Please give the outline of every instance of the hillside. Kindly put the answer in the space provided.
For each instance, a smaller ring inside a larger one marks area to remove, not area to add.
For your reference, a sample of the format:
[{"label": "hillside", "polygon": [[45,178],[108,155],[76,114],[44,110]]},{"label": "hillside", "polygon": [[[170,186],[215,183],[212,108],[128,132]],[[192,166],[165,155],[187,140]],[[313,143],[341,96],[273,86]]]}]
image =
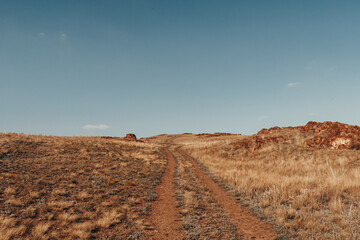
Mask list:
[{"label": "hillside", "polygon": [[136,239],[149,224],[145,220],[144,215],[150,211],[152,201],[156,198],[155,188],[163,173],[166,162],[166,158],[157,144],[143,143],[120,138],[80,137],[55,137],[35,136],[19,134],[0,134],[0,239],[26,238],[31,239],[89,239]]},{"label": "hillside", "polygon": [[177,143],[183,145],[185,150],[194,158],[198,160],[214,179],[226,185],[231,191],[236,192],[244,205],[249,206],[257,216],[268,219],[280,232],[292,239],[359,239],[360,211],[359,207],[360,195],[360,153],[359,149],[360,127],[330,122],[319,123],[309,122],[306,126],[263,129],[257,134],[250,136],[240,136],[206,137],[199,135],[178,137]]},{"label": "hillside", "polygon": [[359,239],[360,210],[359,206],[360,196],[360,127],[340,123],[328,122],[320,123],[310,122],[304,126],[263,129],[259,133],[249,136],[228,133],[200,134],[160,135],[137,140],[135,135],[129,133],[126,138],[112,137],[57,137],[0,133],[0,239],[193,239]]}]

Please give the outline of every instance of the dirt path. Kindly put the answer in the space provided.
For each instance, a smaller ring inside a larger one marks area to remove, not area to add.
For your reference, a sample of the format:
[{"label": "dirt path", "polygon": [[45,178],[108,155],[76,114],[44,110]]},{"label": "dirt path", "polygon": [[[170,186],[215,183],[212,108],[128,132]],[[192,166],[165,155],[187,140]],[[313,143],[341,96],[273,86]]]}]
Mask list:
[{"label": "dirt path", "polygon": [[[184,223],[190,219],[193,224],[189,224],[195,228],[186,229],[186,235],[179,220],[184,221],[183,217],[180,219],[179,209],[176,208],[177,200],[175,196],[176,189],[174,183],[174,170],[179,167],[173,155],[168,148],[163,149],[169,161],[168,162],[160,184],[156,190],[157,196],[157,200],[153,203],[152,210],[148,219],[153,227],[153,231],[148,236],[152,239],[160,240],[167,239],[175,240],[182,239],[186,236],[196,236],[196,231],[192,231],[197,229],[200,238],[220,233],[223,236],[233,236],[231,231],[239,236],[230,239],[274,239],[278,236],[270,226],[253,215],[239,204],[234,197],[229,194],[209,177],[191,157],[181,149],[174,146],[171,148],[183,170],[180,180],[186,183],[183,187],[187,188],[184,194],[188,197],[190,193],[195,202],[192,201],[186,205],[186,211],[195,211],[194,216],[190,214]],[[222,218],[218,211],[223,211],[226,215]],[[215,230],[208,229],[204,226],[212,227]],[[192,175],[185,175],[187,170]],[[183,215],[185,209],[180,209]],[[203,216],[199,218],[192,218],[195,216]],[[232,224],[233,231],[228,224]],[[209,225],[202,225],[207,222]],[[205,210],[207,214],[202,214]],[[195,208],[191,207],[195,204]],[[215,206],[217,201],[217,207]]]},{"label": "dirt path", "polygon": [[179,213],[176,207],[176,200],[174,195],[175,191],[175,187],[173,183],[174,179],[175,158],[174,158],[167,148],[165,148],[164,151],[168,159],[168,162],[163,176],[159,185],[156,189],[157,196],[157,200],[153,204],[151,213],[149,217],[149,221],[153,224],[154,228],[153,234],[151,236],[152,239],[160,240],[169,239],[173,240],[182,239],[181,226],[179,222],[177,221]]},{"label": "dirt path", "polygon": [[180,149],[177,151],[187,160],[193,164],[196,173],[209,190],[214,198],[228,215],[228,221],[232,223],[236,227],[239,234],[243,239],[274,239],[278,236],[271,228],[270,226],[263,222],[253,215],[246,209],[242,207],[237,203],[235,198],[231,196],[222,188],[217,184],[208,176],[204,172],[194,160],[190,156]]}]

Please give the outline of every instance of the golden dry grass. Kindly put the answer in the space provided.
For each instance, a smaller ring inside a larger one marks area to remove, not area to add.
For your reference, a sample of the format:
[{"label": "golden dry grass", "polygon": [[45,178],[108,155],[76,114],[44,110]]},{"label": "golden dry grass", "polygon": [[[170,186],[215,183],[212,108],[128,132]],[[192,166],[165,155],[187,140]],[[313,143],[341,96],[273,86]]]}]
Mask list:
[{"label": "golden dry grass", "polygon": [[143,222],[149,212],[152,201],[156,199],[155,188],[163,173],[166,162],[166,158],[157,144],[125,141],[119,138],[106,139],[98,137],[58,137],[36,136],[20,134],[0,134],[0,239],[96,239],[125,239],[130,236],[145,236]]},{"label": "golden dry grass", "polygon": [[[213,178],[238,195],[239,199],[256,214],[272,224],[285,237],[292,239],[360,239],[360,151],[352,150],[315,149],[307,147],[303,142],[310,136],[301,134],[294,129],[256,136],[260,138],[286,136],[286,141],[267,143],[257,150],[239,145],[239,141],[250,139],[254,136],[226,135],[199,135],[187,134],[179,136],[162,135],[139,142],[127,142],[117,138],[106,139],[97,137],[52,137],[17,134],[0,134],[0,239],[128,239],[146,238],[146,229],[151,229],[150,224],[145,220],[152,203],[156,198],[155,189],[165,169],[166,160],[159,143],[174,141],[173,151],[178,145],[196,159]],[[175,173],[176,194],[185,240],[203,237],[237,239],[235,229],[227,222],[225,214],[203,184],[197,177],[191,164],[174,151],[177,162]]]},{"label": "golden dry grass", "polygon": [[255,214],[265,218],[277,227],[278,231],[282,232],[284,236],[293,239],[360,239],[360,156],[360,152],[355,150],[314,149],[304,146],[304,139],[308,136],[303,136],[296,130],[285,130],[279,134],[289,136],[290,141],[269,144],[260,150],[249,149],[236,146],[237,141],[251,138],[251,136],[228,136],[208,138],[193,135],[180,137],[175,142],[179,144],[205,167],[215,178],[229,186],[238,194],[244,204],[249,206]]},{"label": "golden dry grass", "polygon": [[173,153],[176,160],[175,179],[177,201],[180,214],[180,218],[184,232],[183,239],[241,239],[236,229],[228,220],[224,211],[211,194],[209,190],[196,173],[193,165],[188,161],[177,151],[173,149]]}]

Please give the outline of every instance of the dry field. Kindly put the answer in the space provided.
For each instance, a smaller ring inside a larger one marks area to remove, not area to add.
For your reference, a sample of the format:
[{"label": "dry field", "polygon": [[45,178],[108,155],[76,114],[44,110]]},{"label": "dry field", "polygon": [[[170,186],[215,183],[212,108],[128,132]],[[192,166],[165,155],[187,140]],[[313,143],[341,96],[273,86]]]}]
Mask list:
[{"label": "dry field", "polygon": [[98,137],[56,137],[34,136],[19,134],[0,134],[0,239],[135,239],[145,237],[144,230],[150,225],[145,219],[150,210],[152,202],[156,199],[155,189],[163,173],[166,162],[166,158],[157,144],[125,141],[120,139],[106,139]]},{"label": "dry field", "polygon": [[236,200],[230,197],[200,169],[201,168],[176,146],[172,144],[173,136],[165,135],[144,140],[144,142],[126,141],[120,138],[80,137],[52,137],[17,134],[0,134],[0,239],[160,239],[247,239],[273,239],[276,234],[269,226],[239,207],[235,215],[230,213],[239,206]]},{"label": "dry field", "polygon": [[0,239],[183,239],[360,239],[360,127],[334,123],[311,123],[305,126],[292,128],[272,128],[251,136],[228,134],[202,134],[160,135],[136,141],[135,136],[130,135],[126,138],[77,137],[53,137],[16,134],[0,134]]},{"label": "dry field", "polygon": [[[285,237],[291,239],[360,239],[360,153],[356,144],[353,149],[345,149],[346,145],[328,145],[340,148],[327,147],[327,141],[320,141],[324,147],[309,147],[305,141],[313,143],[314,131],[301,131],[297,128],[284,128],[252,136],[228,135],[221,136],[191,135],[184,135],[178,138],[173,142],[178,144],[204,167],[214,179],[226,185],[233,193],[238,195],[243,205],[248,206],[254,214],[268,221]],[[325,139],[329,132],[326,128],[320,135]],[[334,132],[339,135],[338,129]]]}]

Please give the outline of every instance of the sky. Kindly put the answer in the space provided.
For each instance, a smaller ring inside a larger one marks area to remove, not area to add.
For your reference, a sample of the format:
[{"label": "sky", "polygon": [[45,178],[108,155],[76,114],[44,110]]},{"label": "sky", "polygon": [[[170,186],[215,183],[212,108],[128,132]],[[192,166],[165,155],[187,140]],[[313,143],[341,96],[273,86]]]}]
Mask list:
[{"label": "sky", "polygon": [[261,129],[276,126],[292,126],[303,125],[310,121],[337,121],[345,123],[359,125],[360,115],[356,105],[360,102],[360,1],[305,0],[301,1],[277,0],[220,1],[204,0],[123,1],[113,0],[0,0],[0,132],[70,136],[93,136],[97,135],[122,136],[130,132],[142,137],[160,134],[218,132],[253,134]]}]

